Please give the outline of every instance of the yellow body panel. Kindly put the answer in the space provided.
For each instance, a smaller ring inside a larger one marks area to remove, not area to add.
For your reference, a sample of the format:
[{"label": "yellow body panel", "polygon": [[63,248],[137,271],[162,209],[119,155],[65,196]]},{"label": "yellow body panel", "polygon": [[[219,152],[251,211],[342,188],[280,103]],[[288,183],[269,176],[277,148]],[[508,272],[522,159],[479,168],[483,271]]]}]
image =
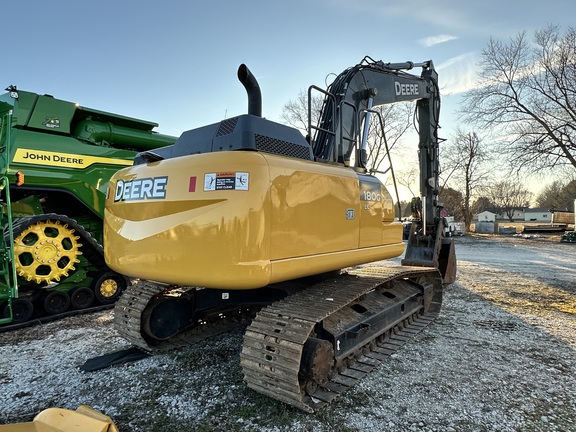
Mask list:
[{"label": "yellow body panel", "polygon": [[200,154],[181,157],[123,169],[113,177],[105,211],[104,240],[106,261],[112,269],[128,276],[175,284],[230,289],[258,288],[272,283],[342,268],[360,263],[399,256],[404,250],[401,224],[393,221],[394,212],[390,195],[373,177],[359,175],[352,170],[341,166],[317,163],[259,152],[237,151]]},{"label": "yellow body panel", "polygon": [[32,422],[2,425],[0,425],[0,432],[119,432],[111,418],[85,405],[81,405],[76,411],[58,408],[49,408],[39,413]]}]

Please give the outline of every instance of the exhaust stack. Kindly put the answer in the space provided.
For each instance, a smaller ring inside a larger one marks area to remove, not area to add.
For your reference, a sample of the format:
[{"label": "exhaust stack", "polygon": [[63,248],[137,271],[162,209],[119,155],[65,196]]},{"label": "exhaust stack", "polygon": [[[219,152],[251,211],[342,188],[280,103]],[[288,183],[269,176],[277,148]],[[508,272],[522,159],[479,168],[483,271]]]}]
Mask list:
[{"label": "exhaust stack", "polygon": [[240,81],[244,86],[247,92],[248,98],[248,114],[254,115],[260,117],[262,116],[262,100],[260,88],[256,79],[245,64],[240,64],[237,74]]}]

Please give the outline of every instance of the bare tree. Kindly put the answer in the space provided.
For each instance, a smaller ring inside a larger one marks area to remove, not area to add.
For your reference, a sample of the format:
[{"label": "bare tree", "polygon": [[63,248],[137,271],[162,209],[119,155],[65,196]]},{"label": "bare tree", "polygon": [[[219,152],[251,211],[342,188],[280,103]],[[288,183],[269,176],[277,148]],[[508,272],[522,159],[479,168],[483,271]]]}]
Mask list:
[{"label": "bare tree", "polygon": [[379,113],[381,121],[375,116],[372,117],[367,144],[368,150],[368,166],[374,170],[380,170],[383,164],[387,159],[386,146],[391,151],[399,148],[401,140],[412,125],[411,121],[414,105],[410,103],[399,103],[397,104],[383,105],[374,109]]},{"label": "bare tree", "polygon": [[[281,117],[286,123],[304,132],[306,135],[311,133],[308,129],[308,96],[306,92],[300,91],[296,99],[288,102],[282,107]],[[313,96],[311,100],[311,121],[313,125],[317,125],[323,104],[323,99],[319,96]]]},{"label": "bare tree", "polygon": [[574,199],[576,199],[576,180],[565,182],[559,180],[551,183],[543,188],[537,196],[535,200],[538,206],[540,207],[560,209],[567,209],[573,212]]},{"label": "bare tree", "polygon": [[531,171],[565,165],[576,166],[576,28],[570,28],[562,35],[558,26],[550,25],[536,32],[531,44],[525,32],[519,33],[507,43],[491,39],[482,52],[479,75],[476,87],[465,94],[462,112],[464,119],[497,132],[502,138],[502,150],[517,170],[525,168]]},{"label": "bare tree", "polygon": [[419,193],[412,190],[413,186],[418,185],[419,177],[419,172],[417,166],[410,166],[403,170],[396,170],[395,173],[397,180],[398,184],[406,188],[413,198],[419,195]]},{"label": "bare tree", "polygon": [[562,206],[561,198],[563,189],[565,185],[562,181],[558,180],[545,186],[535,198],[536,203],[539,207],[556,208],[561,208]]},{"label": "bare tree", "polygon": [[443,203],[444,207],[448,214],[454,216],[454,220],[461,220],[464,218],[463,205],[463,196],[461,192],[456,190],[449,187],[443,187],[439,194],[439,200]]},{"label": "bare tree", "polygon": [[472,204],[471,209],[472,214],[478,214],[485,211],[492,211],[495,209],[495,205],[492,202],[489,197],[485,196],[481,196],[474,200]]},{"label": "bare tree", "polygon": [[566,184],[562,191],[561,202],[566,204],[564,205],[569,211],[574,212],[576,209],[574,208],[576,197],[576,178]]},{"label": "bare tree", "polygon": [[396,212],[395,216],[400,219],[408,218],[408,217],[412,216],[412,203],[411,201],[401,200],[395,210]]},{"label": "bare tree", "polygon": [[462,214],[466,229],[467,231],[472,221],[471,201],[474,195],[479,190],[489,177],[490,171],[486,164],[489,159],[489,153],[485,148],[482,139],[474,132],[464,132],[460,129],[458,129],[454,138],[444,148],[442,152],[442,156],[444,171],[451,178],[445,180],[457,185],[456,188],[462,191]]},{"label": "bare tree", "polygon": [[528,207],[532,193],[521,185],[520,183],[508,180],[499,182],[491,186],[490,191],[490,199],[494,204],[499,213],[505,214],[511,222],[516,210],[521,210]]}]

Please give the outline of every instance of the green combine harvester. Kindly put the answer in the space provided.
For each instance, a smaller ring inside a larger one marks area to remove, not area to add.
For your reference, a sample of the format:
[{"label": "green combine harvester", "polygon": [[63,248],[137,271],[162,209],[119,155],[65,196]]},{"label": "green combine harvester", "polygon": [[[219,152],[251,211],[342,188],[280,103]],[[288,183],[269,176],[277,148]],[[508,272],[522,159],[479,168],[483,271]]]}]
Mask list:
[{"label": "green combine harvester", "polygon": [[0,98],[0,199],[3,235],[0,241],[0,331],[53,319],[72,314],[109,307],[119,298],[129,279],[107,268],[103,254],[102,241],[104,204],[110,177],[120,168],[131,165],[136,153],[173,144],[177,138],[152,131],[159,124],[83,107],[51,96],[22,91],[11,85]]}]

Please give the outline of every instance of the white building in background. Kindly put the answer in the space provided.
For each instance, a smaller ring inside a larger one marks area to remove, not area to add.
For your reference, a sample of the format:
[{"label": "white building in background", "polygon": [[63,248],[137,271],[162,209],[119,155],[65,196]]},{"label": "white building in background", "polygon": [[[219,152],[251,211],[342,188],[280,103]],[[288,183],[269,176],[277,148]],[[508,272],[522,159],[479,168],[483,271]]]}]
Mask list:
[{"label": "white building in background", "polygon": [[531,209],[527,208],[528,209],[524,209],[524,221],[529,222],[548,222],[548,223],[552,222],[552,212],[547,208],[535,208]]},{"label": "white building in background", "polygon": [[[512,221],[525,221],[525,210],[514,209],[512,216]],[[496,219],[510,221],[510,219],[507,213],[506,212],[502,212],[502,213],[496,215]]]},{"label": "white building in background", "polygon": [[478,214],[477,214],[476,218],[478,222],[495,222],[496,216],[496,214],[492,212],[488,211],[484,211]]}]

